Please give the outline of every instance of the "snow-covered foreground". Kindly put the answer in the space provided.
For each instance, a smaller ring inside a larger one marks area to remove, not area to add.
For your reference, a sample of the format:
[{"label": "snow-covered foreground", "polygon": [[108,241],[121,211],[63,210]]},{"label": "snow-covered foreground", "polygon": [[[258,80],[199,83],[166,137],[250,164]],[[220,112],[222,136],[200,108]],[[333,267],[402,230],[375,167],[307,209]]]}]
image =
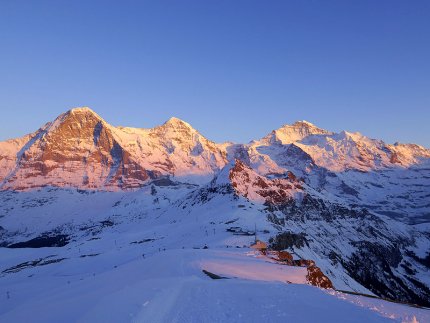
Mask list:
[{"label": "snow-covered foreground", "polygon": [[[224,248],[160,250],[150,255],[141,255],[142,245],[132,245],[128,249],[116,248],[98,255],[72,256],[72,250],[68,258],[58,262],[24,269],[12,274],[3,274],[0,280],[1,299],[0,308],[0,322],[7,322],[393,322],[430,322],[430,311],[359,296],[354,296],[332,291],[326,291],[304,284],[306,271],[298,267],[282,266],[255,254],[252,250]],[[61,248],[49,248],[12,250],[1,248],[2,271],[5,265],[19,262],[18,258],[42,258],[56,253]],[[219,274],[230,279],[212,279],[203,273],[203,269]],[[286,281],[298,283],[289,285]]]},{"label": "snow-covered foreground", "polygon": [[[259,238],[266,241],[273,229],[259,210],[263,207],[242,199],[235,199],[227,194],[215,193],[204,203],[197,203],[203,192],[172,205],[170,199],[188,194],[191,190],[178,185],[173,187],[157,187],[158,194],[153,195],[150,187],[132,193],[112,192],[83,193],[71,190],[53,190],[48,188],[38,192],[16,193],[3,193],[3,199],[1,225],[8,230],[4,234],[11,244],[40,236],[45,232],[70,234],[70,242],[62,247],[30,248],[0,248],[0,322],[272,322],[414,322],[430,322],[430,311],[375,299],[319,289],[306,284],[306,268],[281,265],[247,247],[255,240],[252,235],[236,235],[228,230],[237,227],[249,232],[257,225]],[[359,284],[332,270],[330,278],[336,288],[363,292]],[[202,270],[230,279],[211,279]],[[317,265],[324,267],[323,260],[317,260]],[[313,253],[305,259],[317,259]]]}]

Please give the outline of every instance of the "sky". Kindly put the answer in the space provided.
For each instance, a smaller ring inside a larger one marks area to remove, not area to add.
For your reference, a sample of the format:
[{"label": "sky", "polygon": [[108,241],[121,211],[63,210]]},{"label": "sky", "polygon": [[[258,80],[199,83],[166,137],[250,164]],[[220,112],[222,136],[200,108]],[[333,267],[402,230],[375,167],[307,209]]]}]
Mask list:
[{"label": "sky", "polygon": [[299,120],[307,120],[323,128],[334,131],[359,131],[365,135],[392,143],[397,141],[418,143],[430,149],[430,1],[364,0],[357,1],[341,0],[256,1],[248,0],[97,1],[61,0],[48,1],[0,0],[0,141],[32,132],[61,113],[77,106],[89,106],[111,124],[147,128],[161,124],[173,116],[183,119],[211,140],[245,142],[262,137],[272,130]]}]

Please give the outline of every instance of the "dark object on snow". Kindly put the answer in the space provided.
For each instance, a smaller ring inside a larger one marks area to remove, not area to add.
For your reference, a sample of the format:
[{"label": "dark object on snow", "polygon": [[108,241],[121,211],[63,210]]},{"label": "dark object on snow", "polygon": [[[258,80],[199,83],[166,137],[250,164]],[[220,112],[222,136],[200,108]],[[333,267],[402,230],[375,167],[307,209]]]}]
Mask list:
[{"label": "dark object on snow", "polygon": [[[172,181],[170,178],[166,177],[165,178],[161,178],[159,179],[153,180],[152,184],[156,186],[162,187],[163,186],[177,186],[178,184]],[[156,192],[155,193],[156,195]]]},{"label": "dark object on snow", "polygon": [[69,242],[69,238],[67,235],[61,234],[59,235],[52,236],[48,235],[43,235],[24,242],[20,242],[8,245],[7,248],[32,248],[55,247],[62,247],[68,244]]},{"label": "dark object on snow", "polygon": [[103,220],[105,221],[100,221],[100,223],[101,223],[103,227],[109,227],[114,225],[114,222],[110,220]]},{"label": "dark object on snow", "polygon": [[100,253],[96,253],[92,254],[85,254],[80,256],[80,258],[93,257],[100,255],[98,254]]},{"label": "dark object on snow", "polygon": [[153,239],[147,238],[149,239],[145,239],[138,241],[134,241],[129,244],[139,244],[149,242],[155,241],[157,239]]},{"label": "dark object on snow", "polygon": [[231,232],[235,235],[252,236],[256,235],[255,234],[255,232],[248,231],[244,231],[241,227],[230,227],[226,229],[227,232]]},{"label": "dark object on snow", "polygon": [[306,234],[302,233],[282,232],[275,237],[269,239],[270,246],[272,250],[280,251],[294,247],[301,248],[303,248],[306,244],[308,247],[308,242],[306,238]]},{"label": "dark object on snow", "polygon": [[8,268],[2,271],[2,273],[15,273],[25,269],[38,266],[42,266],[60,262],[67,259],[68,258],[64,258],[50,259],[56,255],[52,255],[47,257],[34,260],[18,264],[18,265]]},{"label": "dark object on snow", "polygon": [[223,277],[216,274],[210,272],[203,269],[202,272],[208,276],[213,279],[228,279],[227,277]]},{"label": "dark object on snow", "polygon": [[239,220],[239,218],[235,218],[237,219],[230,220],[224,223],[227,224],[231,224]]}]

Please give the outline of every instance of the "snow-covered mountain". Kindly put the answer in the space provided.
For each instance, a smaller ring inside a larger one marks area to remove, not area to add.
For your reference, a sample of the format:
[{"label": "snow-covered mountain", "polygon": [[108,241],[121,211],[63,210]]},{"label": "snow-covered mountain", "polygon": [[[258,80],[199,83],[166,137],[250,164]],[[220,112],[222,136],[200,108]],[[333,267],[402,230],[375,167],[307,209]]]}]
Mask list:
[{"label": "snow-covered mountain", "polygon": [[[47,287],[54,295],[61,295],[48,281],[55,275],[55,284],[70,286],[70,280],[75,280],[69,295],[61,296],[60,309],[80,290],[88,290],[78,280],[96,277],[89,288],[98,288],[107,281],[121,274],[130,275],[123,283],[128,285],[138,283],[147,288],[161,288],[158,306],[153,297],[154,305],[147,310],[131,310],[147,319],[156,318],[164,297],[163,268],[148,270],[146,266],[171,266],[163,258],[163,253],[183,266],[172,274],[179,279],[171,284],[189,285],[198,268],[223,276],[265,281],[286,281],[309,284],[311,271],[328,278],[338,290],[372,295],[430,307],[430,150],[414,144],[388,144],[357,133],[327,131],[305,121],[283,126],[264,137],[246,144],[214,143],[183,121],[173,117],[162,125],[149,129],[118,127],[110,125],[89,108],[75,108],[61,115],[32,134],[0,143],[0,246],[1,265],[0,284],[9,294],[6,309],[0,309],[0,321],[19,318],[18,313],[33,312],[39,304],[22,293],[27,288],[33,288],[35,295],[46,302],[44,291]],[[256,260],[265,257],[263,263],[273,263],[273,257],[252,252],[248,248],[255,238],[255,234],[273,250],[285,250],[292,254],[299,267],[263,265]],[[412,315],[430,321],[429,315],[417,309],[399,317],[397,309],[385,314],[373,303],[368,306],[380,316],[412,321]],[[155,286],[138,279],[136,266],[161,284]],[[120,296],[119,286],[109,290],[105,305]],[[314,264],[316,270],[300,271],[300,264]],[[94,307],[86,314],[88,319],[102,313]],[[347,321],[348,316],[334,316],[330,319]],[[366,304],[365,298],[360,298],[355,304]],[[99,296],[95,294],[88,302],[96,302]],[[59,321],[53,312],[48,320]],[[273,321],[284,321],[273,316]]]},{"label": "snow-covered mountain", "polygon": [[172,118],[162,125],[151,129],[141,129],[117,127],[111,126],[93,111],[88,108],[75,108],[61,115],[34,133],[21,138],[0,143],[0,177],[2,189],[21,190],[44,186],[69,187],[110,190],[139,188],[151,180],[163,178],[167,175],[180,178],[185,177],[188,182],[205,181],[226,164],[225,152],[214,143],[206,139],[188,124],[176,118]]}]

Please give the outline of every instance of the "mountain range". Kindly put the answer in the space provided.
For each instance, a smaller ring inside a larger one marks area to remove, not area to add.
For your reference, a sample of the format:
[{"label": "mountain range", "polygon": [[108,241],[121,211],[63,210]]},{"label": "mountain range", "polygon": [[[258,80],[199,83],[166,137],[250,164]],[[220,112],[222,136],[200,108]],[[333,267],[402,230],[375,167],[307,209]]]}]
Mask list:
[{"label": "mountain range", "polygon": [[[337,133],[322,129],[307,121],[299,121],[272,131],[262,138],[246,143],[216,143],[206,138],[186,122],[173,117],[161,125],[149,129],[112,126],[88,107],[70,109],[36,131],[23,137],[0,142],[0,250],[4,260],[1,269],[0,284],[11,290],[16,286],[26,286],[28,274],[41,278],[35,290],[41,293],[53,273],[64,275],[86,275],[93,270],[89,262],[98,269],[97,274],[106,273],[107,267],[118,266],[114,259],[127,264],[141,253],[154,260],[161,251],[170,252],[170,257],[178,261],[175,250],[187,257],[195,259],[185,252],[210,250],[244,249],[257,239],[266,243],[273,252],[286,252],[298,260],[312,261],[326,278],[330,280],[336,290],[367,295],[430,307],[430,149],[414,144],[391,144],[356,133],[344,131]],[[0,316],[14,318],[19,311],[34,311],[36,304],[29,301],[22,306],[25,297],[12,304]],[[230,274],[224,258],[223,267],[211,260],[199,260],[204,269],[211,268],[218,274]],[[78,270],[77,262],[87,269]],[[57,268],[53,272],[45,268]]]}]

